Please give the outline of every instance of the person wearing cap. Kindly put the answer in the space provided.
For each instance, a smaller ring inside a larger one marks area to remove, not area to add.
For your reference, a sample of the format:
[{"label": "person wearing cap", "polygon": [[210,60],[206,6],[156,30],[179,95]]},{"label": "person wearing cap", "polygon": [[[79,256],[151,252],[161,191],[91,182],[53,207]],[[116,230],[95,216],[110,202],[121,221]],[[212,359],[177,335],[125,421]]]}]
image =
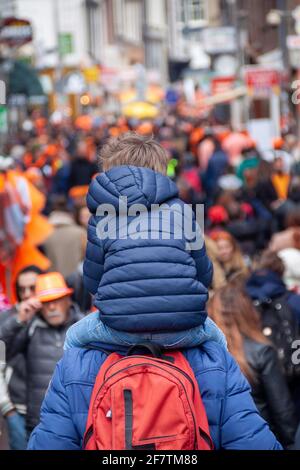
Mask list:
[{"label": "person wearing cap", "polygon": [[36,282],[35,297],[31,297],[20,304],[16,312],[0,325],[0,340],[5,341],[7,361],[19,354],[24,353],[26,362],[26,379],[27,395],[26,404],[27,408],[26,425],[27,432],[31,432],[39,420],[40,407],[47,389],[56,364],[63,354],[63,346],[67,329],[82,317],[78,307],[71,302],[72,289],[68,288],[64,279],[60,273],[56,272],[38,275]]},{"label": "person wearing cap", "polygon": [[[23,354],[18,354],[10,360],[0,366],[0,412],[5,421],[8,435],[8,443],[11,450],[25,450],[27,441],[26,438],[25,421],[26,411],[26,384],[25,359]],[[17,310],[22,309],[27,303],[35,294],[35,286],[38,275],[43,273],[36,265],[29,265],[19,272],[15,284],[15,288],[18,302],[16,304],[6,308],[0,313],[0,326],[8,319],[17,314]]]}]

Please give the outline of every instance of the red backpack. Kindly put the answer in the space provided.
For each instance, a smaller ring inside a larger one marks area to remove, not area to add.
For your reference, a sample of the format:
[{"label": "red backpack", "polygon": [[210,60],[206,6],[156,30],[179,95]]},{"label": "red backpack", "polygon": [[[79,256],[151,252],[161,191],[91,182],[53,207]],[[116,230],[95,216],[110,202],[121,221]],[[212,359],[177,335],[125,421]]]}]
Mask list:
[{"label": "red backpack", "polygon": [[[135,346],[129,350],[128,355],[124,357],[114,353],[108,356],[97,376],[91,398],[85,435],[83,442],[83,449],[88,450],[213,450],[213,445],[209,431],[208,421],[196,379],[188,362],[181,352],[167,352],[168,356],[163,356],[160,348],[152,343]],[[147,349],[154,357],[142,355],[131,355],[136,347]]]}]

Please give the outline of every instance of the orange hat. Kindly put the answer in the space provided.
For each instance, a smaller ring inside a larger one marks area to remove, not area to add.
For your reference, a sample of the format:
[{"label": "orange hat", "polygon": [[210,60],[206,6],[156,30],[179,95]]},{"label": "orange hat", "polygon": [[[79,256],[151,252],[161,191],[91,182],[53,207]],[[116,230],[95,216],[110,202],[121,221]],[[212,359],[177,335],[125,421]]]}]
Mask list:
[{"label": "orange hat", "polygon": [[145,135],[152,134],[153,130],[153,124],[150,122],[146,121],[142,123],[137,127],[136,132],[141,135]]},{"label": "orange hat", "polygon": [[282,148],[284,144],[284,139],[283,141],[282,137],[276,137],[275,139],[274,137],[272,144],[273,144],[273,148],[274,150],[278,150],[282,149]]},{"label": "orange hat", "polygon": [[84,197],[87,195],[89,188],[89,186],[87,185],[83,185],[81,186],[75,186],[70,189],[68,195],[72,198],[79,198]]},{"label": "orange hat", "polygon": [[45,154],[50,157],[55,157],[57,154],[57,150],[58,152],[57,146],[53,144],[49,144],[49,146],[48,144],[45,150]]},{"label": "orange hat", "polygon": [[58,272],[52,272],[44,274],[37,276],[36,289],[36,296],[40,302],[47,302],[58,299],[73,293],[73,289],[69,288],[68,287],[62,275]]}]

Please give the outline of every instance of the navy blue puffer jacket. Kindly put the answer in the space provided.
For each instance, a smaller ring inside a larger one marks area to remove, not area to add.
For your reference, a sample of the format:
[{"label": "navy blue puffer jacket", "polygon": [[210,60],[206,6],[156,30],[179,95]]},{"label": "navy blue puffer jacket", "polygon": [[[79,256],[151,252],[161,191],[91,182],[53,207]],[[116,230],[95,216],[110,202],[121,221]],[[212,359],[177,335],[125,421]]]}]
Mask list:
[{"label": "navy blue puffer jacket", "polygon": [[[95,304],[100,312],[100,318],[107,326],[117,330],[132,332],[165,332],[186,330],[202,324],[206,317],[205,307],[208,295],[207,289],[212,279],[212,264],[207,256],[204,244],[196,250],[189,250],[186,246],[186,237],[174,235],[178,226],[175,216],[170,218],[171,222],[167,232],[161,224],[155,237],[149,237],[150,223],[150,209],[153,204],[165,204],[183,209],[183,203],[178,197],[177,186],[167,177],[149,169],[130,166],[120,166],[99,175],[92,181],[87,199],[88,206],[92,215],[89,222],[88,233],[88,242],[84,267],[84,282],[89,291],[95,295]],[[135,204],[142,204],[146,209],[141,209],[141,224],[138,229],[133,223],[135,211],[125,221],[119,208],[120,197],[126,197],[126,209],[133,210]],[[99,215],[98,207],[102,204],[112,204],[117,218],[108,220],[106,213]],[[116,239],[99,237],[99,228],[102,223],[103,231],[110,231],[116,221]],[[124,221],[131,234],[130,238],[121,236],[120,227],[124,227]]]}]

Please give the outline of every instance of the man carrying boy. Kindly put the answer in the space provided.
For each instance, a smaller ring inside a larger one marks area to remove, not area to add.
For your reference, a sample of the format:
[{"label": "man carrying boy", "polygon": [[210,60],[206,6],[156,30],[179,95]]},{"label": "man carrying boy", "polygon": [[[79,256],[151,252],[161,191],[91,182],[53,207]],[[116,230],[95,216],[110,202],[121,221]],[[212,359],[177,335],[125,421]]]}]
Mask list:
[{"label": "man carrying boy", "polygon": [[[66,353],[57,367],[42,408],[40,425],[32,433],[29,449],[78,449],[82,447],[90,399],[97,374],[107,356],[106,351],[115,351],[126,355],[129,346],[151,340],[165,349],[184,349],[184,355],[193,370],[201,392],[215,448],[242,449],[281,449],[280,445],[258,413],[252,400],[248,384],[224,346],[226,342],[222,334],[206,314],[207,290],[212,278],[212,265],[206,254],[204,243],[193,244],[193,237],[187,236],[185,222],[197,232],[197,222],[190,211],[185,215],[183,202],[179,199],[176,185],[166,176],[167,156],[162,147],[154,140],[130,133],[109,141],[102,151],[102,164],[104,172],[93,180],[87,199],[89,209],[92,215],[89,223],[88,240],[84,270],[85,284],[94,296],[94,305],[100,310],[88,316],[70,329],[65,347]],[[157,214],[157,205],[164,205],[164,212],[173,212],[169,226]],[[148,234],[152,223],[157,228]]]}]

